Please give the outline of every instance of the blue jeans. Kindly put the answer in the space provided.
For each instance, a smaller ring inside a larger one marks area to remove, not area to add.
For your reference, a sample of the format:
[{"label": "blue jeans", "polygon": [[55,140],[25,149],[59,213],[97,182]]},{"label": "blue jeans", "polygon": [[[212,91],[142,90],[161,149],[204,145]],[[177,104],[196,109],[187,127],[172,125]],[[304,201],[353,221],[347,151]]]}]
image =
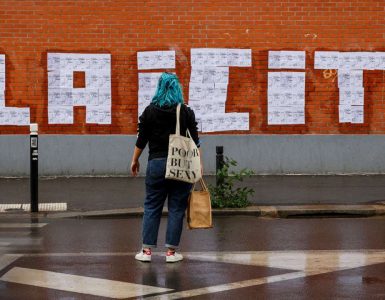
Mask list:
[{"label": "blue jeans", "polygon": [[185,211],[187,207],[188,197],[193,184],[173,180],[165,179],[166,164],[167,158],[157,158],[148,161],[146,176],[146,197],[144,205],[144,212],[142,234],[144,248],[151,248],[156,247],[159,227],[163,208],[166,198],[168,198],[168,214],[166,238],[166,247],[173,248],[178,248],[183,227],[183,222]]}]

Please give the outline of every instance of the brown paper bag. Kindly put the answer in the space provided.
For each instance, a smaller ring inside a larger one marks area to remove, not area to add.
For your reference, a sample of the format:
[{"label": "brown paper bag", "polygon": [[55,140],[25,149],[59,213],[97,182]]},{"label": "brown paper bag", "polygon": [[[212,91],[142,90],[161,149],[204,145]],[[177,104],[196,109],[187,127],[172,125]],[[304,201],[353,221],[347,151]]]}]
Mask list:
[{"label": "brown paper bag", "polygon": [[212,222],[212,215],[210,194],[202,178],[199,181],[202,187],[202,191],[195,191],[195,183],[189,197],[188,203],[187,214],[187,221],[189,229],[204,229],[213,227]]}]

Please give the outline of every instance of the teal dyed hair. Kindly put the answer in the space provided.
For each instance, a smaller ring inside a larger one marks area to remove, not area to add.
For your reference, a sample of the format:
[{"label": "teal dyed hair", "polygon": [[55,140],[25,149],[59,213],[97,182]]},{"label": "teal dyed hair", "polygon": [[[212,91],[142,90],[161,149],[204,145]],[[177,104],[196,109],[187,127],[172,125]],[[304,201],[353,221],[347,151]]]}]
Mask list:
[{"label": "teal dyed hair", "polygon": [[182,90],[181,85],[176,75],[171,73],[163,73],[160,78],[158,84],[156,92],[152,100],[152,103],[160,107],[171,107],[175,106],[180,103],[183,103],[183,94]]}]

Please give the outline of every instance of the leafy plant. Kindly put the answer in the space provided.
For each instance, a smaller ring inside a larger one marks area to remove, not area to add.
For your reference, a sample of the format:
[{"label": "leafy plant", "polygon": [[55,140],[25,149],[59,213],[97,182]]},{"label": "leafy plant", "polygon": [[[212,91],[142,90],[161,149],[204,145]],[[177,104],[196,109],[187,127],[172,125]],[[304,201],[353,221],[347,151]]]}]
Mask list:
[{"label": "leafy plant", "polygon": [[248,197],[254,193],[253,189],[249,187],[234,187],[235,182],[242,182],[245,177],[249,177],[255,173],[251,170],[246,168],[243,169],[238,172],[230,171],[231,167],[237,167],[237,162],[231,158],[225,157],[223,166],[217,173],[217,186],[209,185],[209,190],[211,195],[212,207],[215,208],[240,208],[245,207],[249,205]]}]

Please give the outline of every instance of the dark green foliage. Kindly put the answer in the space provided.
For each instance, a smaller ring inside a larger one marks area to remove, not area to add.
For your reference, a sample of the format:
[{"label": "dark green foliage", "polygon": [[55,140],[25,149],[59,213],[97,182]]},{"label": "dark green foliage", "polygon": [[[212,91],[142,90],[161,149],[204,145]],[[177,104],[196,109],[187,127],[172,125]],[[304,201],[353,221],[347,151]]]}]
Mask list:
[{"label": "dark green foliage", "polygon": [[225,157],[224,164],[222,169],[218,170],[217,174],[218,182],[218,186],[209,185],[209,190],[211,195],[212,207],[215,208],[240,208],[245,207],[249,205],[248,197],[254,193],[254,189],[247,187],[239,187],[235,188],[234,185],[235,182],[242,182],[245,177],[249,177],[255,173],[251,170],[246,168],[241,170],[238,172],[230,171],[230,168],[237,166],[237,162],[231,158]]}]

